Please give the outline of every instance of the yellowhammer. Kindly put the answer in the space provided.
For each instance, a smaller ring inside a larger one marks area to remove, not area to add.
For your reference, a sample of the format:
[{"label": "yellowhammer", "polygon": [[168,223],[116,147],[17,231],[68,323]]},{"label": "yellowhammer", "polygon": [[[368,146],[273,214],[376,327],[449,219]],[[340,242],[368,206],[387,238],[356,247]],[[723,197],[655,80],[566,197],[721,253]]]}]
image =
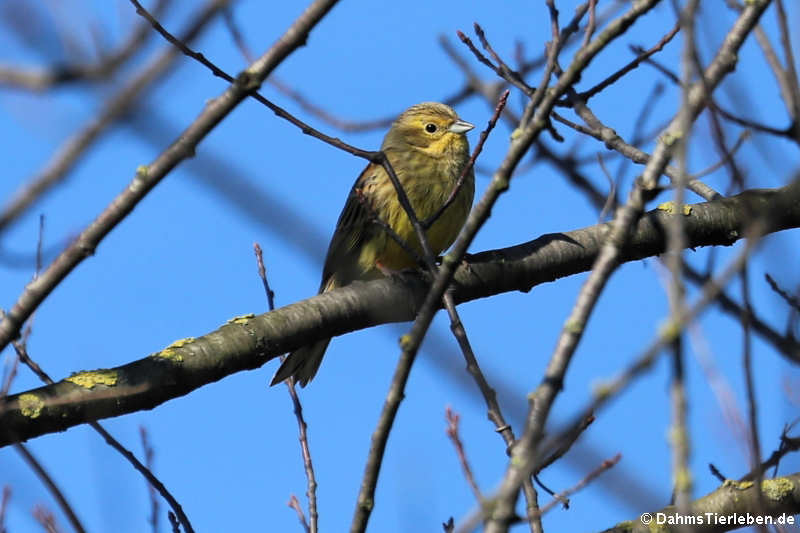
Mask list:
[{"label": "yellowhammer", "polygon": [[[326,292],[358,280],[378,279],[387,273],[417,266],[417,262],[389,235],[382,224],[388,225],[408,246],[422,256],[421,246],[408,217],[384,168],[371,162],[357,179],[348,196],[328,249],[319,292]],[[419,220],[424,221],[436,213],[446,202],[469,159],[469,148],[465,133],[472,129],[473,125],[460,119],[450,106],[438,103],[421,103],[410,108],[401,114],[385,136],[381,148],[388,158]],[[437,255],[452,244],[466,219],[474,197],[474,173],[470,170],[456,198],[426,232],[432,253]],[[329,338],[300,348],[289,354],[272,379],[273,385],[293,376],[304,387],[316,374],[330,340]]]}]

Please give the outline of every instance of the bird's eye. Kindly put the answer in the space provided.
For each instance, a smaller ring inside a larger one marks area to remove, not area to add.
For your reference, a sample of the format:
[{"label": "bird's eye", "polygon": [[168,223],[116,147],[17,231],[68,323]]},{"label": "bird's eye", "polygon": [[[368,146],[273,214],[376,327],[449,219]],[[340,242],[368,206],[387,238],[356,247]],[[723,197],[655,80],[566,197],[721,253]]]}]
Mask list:
[{"label": "bird's eye", "polygon": [[432,123],[429,123],[425,125],[425,131],[432,134],[433,132],[434,134],[437,130],[437,126],[436,125]]}]

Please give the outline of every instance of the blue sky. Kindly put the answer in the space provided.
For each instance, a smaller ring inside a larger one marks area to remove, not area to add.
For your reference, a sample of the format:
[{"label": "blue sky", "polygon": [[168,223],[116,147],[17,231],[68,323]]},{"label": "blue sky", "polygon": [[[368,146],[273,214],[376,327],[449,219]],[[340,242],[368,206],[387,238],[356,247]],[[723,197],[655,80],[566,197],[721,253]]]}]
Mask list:
[{"label": "blue sky", "polygon": [[[195,157],[172,172],[47,299],[35,315],[29,353],[57,380],[77,370],[117,366],[155,352],[177,339],[209,333],[233,316],[267,309],[251,246],[260,242],[279,307],[314,295],[327,243],[349,188],[365,162],[305,135],[258,104],[248,100],[206,137]],[[295,421],[285,386],[267,388],[277,361],[260,369],[232,376],[151,410],[102,422],[129,448],[140,454],[138,427],[147,427],[155,453],[155,472],[179,499],[197,531],[299,531],[295,513],[285,505],[292,492],[305,504],[305,484]],[[472,35],[472,22],[480,22],[497,51],[512,62],[517,41],[529,57],[538,56],[551,33],[544,2],[448,2],[341,2],[274,74],[318,105],[343,118],[356,121],[392,116],[418,101],[441,100],[461,88],[465,79],[436,41],[446,35],[481,77],[493,78],[455,39],[456,29]],[[461,414],[463,440],[482,491],[491,493],[506,467],[503,441],[495,434],[443,316],[438,316],[414,370],[387,451],[370,526],[373,531],[436,530],[449,516],[462,517],[476,505],[443,428],[446,405]],[[89,223],[132,178],[137,166],[152,161],[226,85],[197,63],[183,58],[148,93],[129,121],[118,123],[82,158],[71,174],[1,237],[0,307],[8,309],[32,275],[39,214],[45,215],[44,249],[57,252]],[[623,458],[614,469],[572,498],[570,510],[555,509],[543,520],[548,530],[596,530],[667,504],[671,493],[668,384],[670,367],[663,361],[604,410],[569,455],[539,476],[553,490],[565,490],[616,452]],[[409,325],[387,325],[334,338],[317,379],[301,393],[318,481],[320,524],[328,531],[349,528],[369,443],[399,352],[396,341]],[[463,305],[459,309],[480,362],[499,393],[504,411],[519,434],[529,392],[535,387],[586,275],[578,275],[522,293],[505,294]],[[651,339],[668,310],[661,264],[650,259],[623,265],[612,278],[593,315],[550,420],[553,429],[586,404],[594,385],[619,373]],[[730,389],[739,413],[746,413],[740,331],[735,321],[712,308],[693,329],[687,360],[695,496],[701,496],[718,486],[706,467],[710,461],[731,478],[749,471],[746,447],[709,384],[701,363],[712,366]],[[96,116],[103,101],[166,45],[156,36],[117,80],[96,86],[67,86],[40,94],[0,87],[0,155],[5,163],[0,192],[3,202],[36,173],[73,132]],[[62,487],[89,531],[148,531],[149,500],[143,480],[88,427],[35,439],[28,444]],[[597,223],[599,212],[544,161],[518,174],[469,251],[500,248]],[[51,14],[32,44],[19,41],[6,25],[0,33],[0,63],[37,67],[76,58],[63,45],[63,34],[73,35],[80,49],[91,51],[91,31],[100,31],[108,43],[118,43],[139,20],[128,2],[75,1],[30,3]],[[781,428],[798,415],[797,398],[788,394],[799,374],[756,336],[754,356],[763,455],[776,449]],[[719,90],[720,99],[741,114],[782,128],[787,118],[775,83],[752,39],[741,53],[737,73]],[[781,332],[787,323],[787,308],[762,280],[766,271],[789,290],[797,286],[798,232],[790,231],[765,239],[750,266],[754,302],[760,314]],[[0,483],[13,489],[7,520],[10,531],[38,530],[29,511],[39,502],[56,512],[60,524],[68,528],[48,493],[11,448],[0,449]],[[595,114],[627,139],[655,82],[665,80],[644,66],[590,102]],[[253,52],[265,51],[301,12],[304,2],[234,1],[233,15]],[[750,188],[784,185],[798,162],[797,147],[757,134],[738,153]],[[578,88],[585,89],[633,58],[627,44],[652,46],[675,22],[667,1],[591,64]],[[247,65],[220,19],[192,45],[231,74]],[[377,149],[385,131],[339,133],[269,86],[262,93],[308,122],[363,149]],[[726,9],[706,7],[698,31],[706,61],[734,20]],[[692,172],[717,162],[707,118],[699,119],[690,155]],[[585,157],[608,153],[600,143],[557,126],[567,142],[549,147]],[[667,83],[644,128],[651,132],[676,112],[681,95]],[[478,166],[493,170],[503,158],[511,129],[502,122],[487,143]],[[478,125],[469,138],[474,145],[492,110],[474,97],[456,106],[461,117]],[[173,2],[162,21],[175,32],[200,2]],[[243,183],[253,189],[236,202],[221,195],[218,188]],[[657,57],[667,65],[678,65],[680,35]],[[39,386],[35,377],[22,368],[11,392]],[[730,178],[721,170],[705,180],[725,193]],[[742,244],[714,251],[716,265],[724,265]],[[687,260],[701,267],[708,261],[708,250],[686,251]],[[607,183],[596,163],[583,170],[600,187]],[[638,168],[626,167],[620,190],[625,196]],[[578,2],[558,1],[564,24]],[[768,33],[776,35],[773,8],[763,18]],[[482,195],[490,179],[479,173],[475,195]],[[797,461],[788,458],[781,471],[795,472]],[[513,92],[509,104],[520,110],[520,94]],[[728,129],[729,144],[741,130]],[[13,354],[4,351],[4,370]],[[728,292],[740,295],[738,282]]]}]

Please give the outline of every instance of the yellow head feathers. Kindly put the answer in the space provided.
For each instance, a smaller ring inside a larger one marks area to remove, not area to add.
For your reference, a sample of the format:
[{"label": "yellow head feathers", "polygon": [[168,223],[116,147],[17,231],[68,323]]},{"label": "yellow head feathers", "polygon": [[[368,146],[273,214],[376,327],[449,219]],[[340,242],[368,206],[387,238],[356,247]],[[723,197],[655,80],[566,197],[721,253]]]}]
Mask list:
[{"label": "yellow head feathers", "polygon": [[423,152],[432,157],[444,157],[456,151],[466,150],[468,145],[464,134],[475,127],[473,125],[460,119],[453,109],[444,104],[432,102],[425,102],[411,107],[401,114],[391,127],[382,144],[382,150],[387,151],[412,149]]}]

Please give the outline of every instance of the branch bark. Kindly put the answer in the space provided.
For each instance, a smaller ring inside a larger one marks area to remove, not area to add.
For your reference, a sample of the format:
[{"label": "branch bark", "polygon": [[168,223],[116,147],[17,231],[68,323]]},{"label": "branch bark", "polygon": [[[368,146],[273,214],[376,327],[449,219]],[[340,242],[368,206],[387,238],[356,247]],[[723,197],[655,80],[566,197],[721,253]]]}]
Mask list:
[{"label": "branch bark", "polygon": [[[428,284],[418,275],[410,274],[401,277],[354,284],[258,316],[248,315],[232,319],[215,331],[200,337],[179,340],[161,351],[119,367],[78,373],[54,384],[9,396],[0,405],[0,446],[69,428],[82,423],[151,408],[236,372],[258,368],[279,355],[315,340],[389,322],[412,320],[428,293]],[[461,303],[509,291],[528,291],[536,285],[590,270],[611,225],[607,223],[568,232],[544,235],[535,240],[509,248],[487,251],[469,257],[469,265],[460,267],[455,276],[454,302]],[[661,254],[666,248],[666,228],[672,216],[685,216],[686,247],[730,245],[742,238],[750,221],[760,213],[770,212],[771,232],[800,227],[800,179],[780,189],[755,189],[727,198],[689,206],[689,215],[674,214],[671,203],[665,204],[641,217],[619,258],[623,263]],[[780,348],[784,356],[800,362],[800,345],[788,339]]]},{"label": "branch bark", "polygon": [[[800,511],[800,474],[796,473],[785,477],[765,480],[761,483],[763,502],[759,501],[756,483],[751,481],[744,482],[728,480],[717,490],[691,503],[689,515],[679,514],[676,507],[671,505],[650,513],[644,513],[634,520],[622,522],[602,533],[662,533],[684,531],[688,528],[695,533],[716,533],[738,529],[748,525],[759,525],[746,522],[751,516],[753,520],[772,517],[777,525],[780,518],[791,519]],[[682,524],[677,524],[676,520],[687,520]]]}]

